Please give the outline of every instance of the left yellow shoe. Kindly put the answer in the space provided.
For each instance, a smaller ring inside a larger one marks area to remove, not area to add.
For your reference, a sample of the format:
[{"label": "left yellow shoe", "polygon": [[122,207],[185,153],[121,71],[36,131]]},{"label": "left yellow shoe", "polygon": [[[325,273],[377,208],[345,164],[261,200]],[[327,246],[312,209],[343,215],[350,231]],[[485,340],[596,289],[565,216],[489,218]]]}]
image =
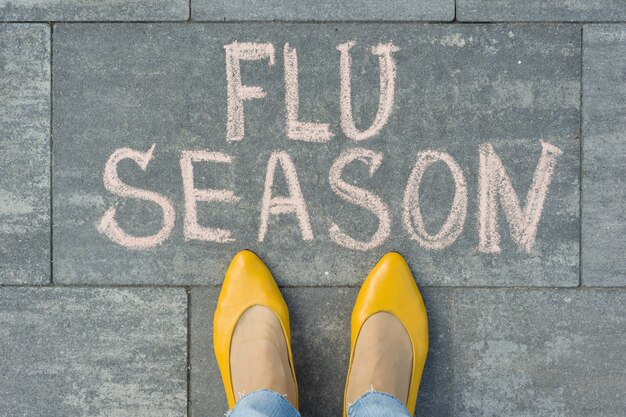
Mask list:
[{"label": "left yellow shoe", "polygon": [[[274,313],[280,324],[284,338],[291,374],[295,388],[295,399],[287,398],[297,409],[298,405],[297,385],[292,355],[290,339],[290,328],[288,308],[269,270],[257,255],[250,251],[245,250],[238,253],[233,259],[227,271],[218,300],[214,320],[214,350],[224,385],[229,407],[231,410],[237,401],[232,378],[231,359],[232,342],[236,326],[244,314],[253,307],[258,306],[264,307]],[[282,341],[270,340],[268,344],[272,346],[282,346]],[[245,320],[247,328],[254,328],[254,323],[251,324],[249,320]],[[258,387],[270,389],[272,387]],[[265,364],[270,367],[274,364]],[[285,365],[285,371],[289,372]]]},{"label": "left yellow shoe", "polygon": [[[359,341],[359,336],[367,320],[378,313],[387,313],[392,315],[390,323],[396,325],[376,330],[377,334],[375,338],[366,337],[361,348],[374,353],[371,358],[365,360],[359,359],[364,366],[374,363],[380,366],[389,354],[400,354],[385,339],[385,332],[400,330],[406,342],[406,334],[410,340],[410,349],[406,343],[407,357],[412,350],[412,363],[408,379],[409,383],[405,398],[401,398],[412,416],[414,413],[419,387],[428,350],[428,327],[426,310],[421,295],[409,268],[403,257],[397,253],[391,252],[383,256],[367,277],[359,293],[353,310],[351,324],[351,347],[350,362],[344,395],[344,417],[347,415],[347,399],[349,387],[353,402],[362,392],[362,386],[377,388],[374,383],[375,376],[372,371],[365,368],[353,370],[355,355],[355,349]],[[372,381],[358,380],[357,385],[350,387],[350,378],[352,373],[371,377]],[[361,387],[356,391],[355,386]],[[402,325],[406,333],[402,332]],[[368,372],[359,372],[363,369]],[[396,330],[390,330],[394,326]],[[384,365],[382,369],[388,369]]]}]

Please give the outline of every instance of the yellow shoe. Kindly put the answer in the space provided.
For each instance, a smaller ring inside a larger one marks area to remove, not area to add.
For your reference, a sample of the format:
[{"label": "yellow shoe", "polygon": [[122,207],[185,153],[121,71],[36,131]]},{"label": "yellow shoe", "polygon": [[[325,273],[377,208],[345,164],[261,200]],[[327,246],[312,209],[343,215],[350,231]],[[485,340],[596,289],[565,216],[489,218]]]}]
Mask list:
[{"label": "yellow shoe", "polygon": [[293,363],[290,339],[290,328],[288,308],[269,270],[257,255],[250,251],[245,250],[236,254],[227,270],[217,304],[214,320],[214,349],[227,397],[229,408],[232,409],[237,401],[235,395],[231,378],[231,365],[230,360],[231,344],[235,328],[240,318],[251,306],[263,306],[275,313],[281,325],[285,339],[296,395],[295,401],[297,409],[298,398],[296,378]]},{"label": "yellow shoe", "polygon": [[397,253],[391,252],[383,256],[367,277],[358,295],[352,315],[351,324],[351,347],[350,362],[344,395],[343,415],[347,416],[347,404],[346,400],[351,372],[355,355],[355,349],[361,329],[368,318],[377,313],[384,312],[392,314],[404,327],[410,339],[413,354],[412,363],[406,406],[412,416],[414,413],[419,387],[428,350],[428,333],[427,316],[424,304],[418,288],[407,264],[403,257]]}]

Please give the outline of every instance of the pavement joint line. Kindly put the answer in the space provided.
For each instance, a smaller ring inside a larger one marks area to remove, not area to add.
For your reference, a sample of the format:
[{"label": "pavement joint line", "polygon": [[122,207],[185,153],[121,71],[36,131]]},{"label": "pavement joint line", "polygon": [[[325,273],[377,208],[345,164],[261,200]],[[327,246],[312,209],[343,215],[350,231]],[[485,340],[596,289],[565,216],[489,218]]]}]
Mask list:
[{"label": "pavement joint line", "polygon": [[452,393],[452,408],[451,406],[452,415],[455,415],[456,411],[456,393],[457,389],[456,384],[456,362],[455,357],[456,355],[454,351],[455,344],[456,326],[456,289],[451,290],[450,305],[450,347],[449,351],[450,355],[450,363],[452,378],[451,377]]},{"label": "pavement joint line", "polygon": [[[522,287],[492,286],[440,286],[418,285],[420,289],[457,291],[470,290],[518,291],[595,291],[626,291],[626,286],[577,286],[573,287],[533,286]],[[56,283],[51,285],[47,284],[40,285],[34,284],[0,284],[0,289],[5,288],[70,288],[99,288],[108,289],[131,288],[179,288],[188,290],[199,289],[217,289],[221,288],[221,284],[211,285],[195,285],[183,284],[179,285],[157,284],[117,284],[109,285],[103,284],[99,285],[91,284],[62,284]],[[309,289],[338,289],[360,288],[361,285],[282,285],[278,284],[279,288],[289,289],[298,288]]]},{"label": "pavement joint line", "polygon": [[344,24],[348,25],[357,24],[369,24],[380,25],[384,24],[441,25],[504,25],[509,24],[532,25],[538,26],[545,25],[615,25],[626,24],[626,20],[616,21],[569,21],[565,20],[553,21],[517,21],[513,20],[491,21],[471,21],[449,20],[205,20],[188,19],[184,20],[83,20],[68,21],[62,20],[24,20],[20,21],[4,20],[0,20],[0,24],[22,24],[47,23],[51,25],[60,24],[218,24],[222,25],[237,24],[266,24],[270,25],[277,24]]},{"label": "pavement joint line", "polygon": [[54,102],[53,95],[53,66],[53,35],[54,27],[52,23],[48,23],[50,28],[49,50],[50,56],[50,105],[49,136],[49,175],[50,187],[49,218],[50,226],[49,249],[50,262],[49,265],[49,283],[54,284],[54,278],[53,273],[54,269],[53,262],[53,236],[54,232],[53,213],[54,191],[53,193],[54,180],[53,173],[54,169],[53,156],[54,158],[53,147],[54,136],[53,127],[53,106]]},{"label": "pavement joint line", "polygon": [[579,288],[583,285],[582,279],[583,271],[582,259],[583,257],[583,234],[582,230],[583,224],[583,187],[582,183],[583,179],[582,175],[583,165],[583,142],[584,138],[583,131],[583,89],[584,53],[584,25],[581,25],[580,30],[580,75],[579,92],[580,96],[579,101],[579,240],[579,263],[578,267],[579,271]]},{"label": "pavement joint line", "polygon": [[187,303],[187,353],[186,381],[187,387],[186,386],[187,400],[187,416],[191,416],[191,330],[192,332],[191,323],[191,316],[192,312],[191,309],[192,299],[191,295],[192,287],[186,287]]}]

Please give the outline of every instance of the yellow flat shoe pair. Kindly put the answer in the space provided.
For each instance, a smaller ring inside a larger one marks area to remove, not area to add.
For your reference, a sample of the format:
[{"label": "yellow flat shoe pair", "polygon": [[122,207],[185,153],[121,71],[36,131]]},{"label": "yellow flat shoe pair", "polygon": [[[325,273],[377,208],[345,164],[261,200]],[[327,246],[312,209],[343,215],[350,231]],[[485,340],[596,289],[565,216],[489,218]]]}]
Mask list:
[{"label": "yellow flat shoe pair", "polygon": [[[413,350],[412,370],[406,405],[412,416],[414,412],[420,382],[426,358],[428,347],[427,315],[420,293],[406,262],[399,254],[392,252],[382,257],[366,279],[358,295],[352,315],[351,326],[351,347],[350,364],[346,386],[348,386],[350,372],[352,368],[356,343],[362,326],[369,317],[379,312],[391,313],[403,324],[410,338]],[[245,311],[251,307],[258,305],[266,307],[275,313],[281,325],[285,339],[294,383],[296,379],[292,356],[288,308],[269,270],[255,254],[249,251],[241,251],[236,255],[227,271],[218,301],[214,319],[214,349],[227,396],[229,408],[233,408],[236,402],[231,376],[230,361],[230,353],[232,337],[238,321]],[[347,412],[344,392],[344,417]],[[297,389],[296,383],[296,408],[298,408]]]}]

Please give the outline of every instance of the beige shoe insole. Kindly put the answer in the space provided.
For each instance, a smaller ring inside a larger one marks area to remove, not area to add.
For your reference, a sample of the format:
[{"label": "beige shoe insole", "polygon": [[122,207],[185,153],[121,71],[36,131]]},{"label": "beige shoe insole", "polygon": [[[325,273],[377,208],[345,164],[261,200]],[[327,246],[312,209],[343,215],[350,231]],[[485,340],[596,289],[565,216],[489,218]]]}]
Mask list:
[{"label": "beige shoe insole", "polygon": [[247,394],[260,389],[268,389],[283,395],[295,408],[296,396],[296,386],[292,375],[285,337],[280,322],[274,312],[263,306],[253,306],[244,312],[237,323],[233,334],[230,352],[231,378],[234,391],[237,401],[242,394]]},{"label": "beige shoe insole", "polygon": [[352,366],[349,377],[346,398],[347,404],[352,404],[365,393],[372,389],[391,394],[406,404],[412,369],[413,352],[409,336],[404,326],[394,315],[384,312],[379,312],[369,317],[363,325],[357,339]]}]

